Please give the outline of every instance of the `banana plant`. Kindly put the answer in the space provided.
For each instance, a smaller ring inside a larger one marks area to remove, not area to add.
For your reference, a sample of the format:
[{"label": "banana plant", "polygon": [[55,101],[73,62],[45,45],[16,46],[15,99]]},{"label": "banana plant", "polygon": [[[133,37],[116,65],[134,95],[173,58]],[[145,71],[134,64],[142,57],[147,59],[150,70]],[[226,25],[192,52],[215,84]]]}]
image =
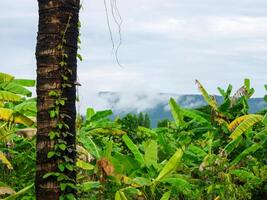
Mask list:
[{"label": "banana plant", "polygon": [[[155,164],[159,166],[157,174],[153,177],[137,177],[132,175],[128,177],[127,182],[123,182],[128,186],[124,188],[117,191],[114,199],[127,199],[126,195],[124,194],[124,190],[128,188],[135,188],[136,194],[140,195],[148,199],[156,199],[158,191],[156,191],[158,185],[166,185],[170,184],[174,187],[178,187],[182,188],[184,184],[190,185],[182,176],[179,178],[175,177],[176,173],[175,172],[181,161],[183,155],[183,151],[179,148],[170,159],[162,161],[162,163],[157,163],[157,157],[155,152],[155,148],[148,151],[152,154],[143,156],[136,148],[138,147],[131,147],[132,150],[136,155],[138,151],[138,156],[136,159],[141,159],[138,157],[142,156],[147,157],[148,155],[150,159],[142,159],[142,163],[143,161],[148,166]],[[170,192],[162,194],[162,199],[170,199]],[[155,145],[155,142],[153,142],[148,145]],[[135,144],[131,143],[128,145],[131,146]],[[127,138],[127,142],[129,142],[128,140]],[[145,153],[148,154],[148,152]]]},{"label": "banana plant", "polygon": [[[8,92],[8,94],[12,93],[13,95],[19,97],[19,95],[30,97],[32,94],[32,92],[28,89],[24,87],[32,87],[35,85],[35,81],[34,80],[24,79],[15,79],[15,77],[11,75],[3,73],[0,73],[0,89],[2,93]],[[9,101],[11,100],[7,99],[3,99],[2,101],[8,100]],[[7,97],[8,99],[8,96]]]},{"label": "banana plant", "polygon": [[8,122],[14,124],[21,124],[25,126],[31,126],[34,124],[34,120],[30,117],[35,117],[36,113],[36,100],[34,99],[26,100],[26,97],[30,97],[33,93],[25,87],[32,87],[36,84],[34,80],[22,79],[17,79],[13,76],[5,73],[0,73],[0,121]]},{"label": "banana plant", "polygon": [[[22,131],[22,129],[30,127],[34,128],[33,126],[35,122],[36,108],[36,100],[27,98],[32,95],[32,92],[26,88],[35,86],[35,81],[26,79],[17,79],[13,76],[5,73],[0,73],[0,142],[1,146],[0,155],[0,166],[4,171],[8,168],[10,174],[16,176],[18,169],[16,161],[19,157],[17,147],[15,144],[17,140],[25,140],[17,136],[17,131]],[[15,199],[29,190],[34,185],[32,185],[17,192],[9,190],[10,191],[6,193],[11,195],[3,199]],[[20,147],[21,146],[30,144],[30,141],[21,141]],[[5,187],[0,188],[0,194],[3,190],[7,191],[8,186],[3,186]],[[5,171],[2,176],[0,177],[5,177]],[[28,166],[25,166],[24,169],[28,169]],[[25,149],[25,154],[27,155],[26,151]],[[2,179],[6,181],[6,179]]]},{"label": "banana plant", "polygon": [[227,89],[225,90],[219,87],[218,88],[219,93],[223,96],[223,101],[219,106],[215,98],[208,94],[203,85],[197,80],[196,79],[196,83],[204,99],[210,107],[214,114],[212,117],[213,117],[215,122],[216,120],[220,125],[225,124],[227,124],[234,119],[243,115],[247,115],[249,110],[248,101],[249,98],[253,95],[255,91],[254,88],[251,88],[249,79],[245,79],[244,82],[243,86],[235,92],[233,96],[231,96],[232,90],[233,89],[232,85],[229,85]]}]

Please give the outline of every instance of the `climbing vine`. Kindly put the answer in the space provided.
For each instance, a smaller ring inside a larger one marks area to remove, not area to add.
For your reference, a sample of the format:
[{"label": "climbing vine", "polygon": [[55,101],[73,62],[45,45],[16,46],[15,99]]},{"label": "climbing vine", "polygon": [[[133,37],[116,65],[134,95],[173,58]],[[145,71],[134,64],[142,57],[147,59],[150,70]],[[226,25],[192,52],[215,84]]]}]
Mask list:
[{"label": "climbing vine", "polygon": [[[68,146],[66,138],[73,135],[69,130],[69,126],[67,125],[66,120],[71,118],[68,114],[60,112],[61,107],[66,105],[67,97],[63,97],[63,91],[68,88],[75,87],[75,83],[70,83],[69,77],[73,72],[68,65],[67,61],[68,57],[67,49],[66,48],[67,44],[66,33],[70,25],[70,20],[73,18],[70,15],[64,30],[61,34],[62,38],[60,44],[57,45],[57,49],[61,54],[61,59],[59,63],[61,74],[61,85],[63,90],[57,91],[58,90],[53,90],[49,92],[49,96],[54,99],[54,104],[49,113],[51,119],[55,119],[57,121],[57,125],[49,133],[49,137],[52,142],[53,146],[52,150],[48,152],[47,157],[49,159],[54,159],[57,161],[57,165],[58,171],[46,173],[42,178],[54,177],[59,185],[61,193],[60,200],[67,199],[76,199],[74,194],[75,194],[77,190],[75,176],[73,176],[75,169],[75,160],[67,155],[70,153],[76,148],[72,146]],[[78,48],[80,49],[81,40],[79,34],[78,41]],[[82,56],[77,53],[77,58],[82,61]],[[78,29],[80,29],[80,22],[77,23]]]}]

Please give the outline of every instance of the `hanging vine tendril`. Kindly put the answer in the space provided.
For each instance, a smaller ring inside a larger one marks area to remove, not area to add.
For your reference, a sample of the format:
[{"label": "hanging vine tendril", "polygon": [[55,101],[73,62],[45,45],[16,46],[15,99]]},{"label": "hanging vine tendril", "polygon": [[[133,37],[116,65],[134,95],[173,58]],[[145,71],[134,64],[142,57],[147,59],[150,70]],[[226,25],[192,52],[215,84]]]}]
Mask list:
[{"label": "hanging vine tendril", "polygon": [[118,56],[120,46],[121,48],[122,42],[121,27],[123,22],[117,5],[117,1],[115,0],[109,0],[110,7],[111,13],[113,20],[116,25],[118,30],[119,40],[117,44],[115,45],[112,29],[110,24],[109,11],[106,0],[104,0],[104,4],[106,16],[107,23],[109,32],[110,38],[112,45],[112,52],[113,52],[115,48],[115,56],[117,64],[122,67],[122,64],[121,66]]}]

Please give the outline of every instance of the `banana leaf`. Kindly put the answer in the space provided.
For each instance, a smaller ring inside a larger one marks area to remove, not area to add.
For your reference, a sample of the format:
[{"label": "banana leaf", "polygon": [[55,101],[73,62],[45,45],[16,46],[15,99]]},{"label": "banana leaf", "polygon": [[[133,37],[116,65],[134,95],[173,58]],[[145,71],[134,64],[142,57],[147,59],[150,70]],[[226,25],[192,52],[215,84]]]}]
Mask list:
[{"label": "banana leaf", "polygon": [[230,136],[231,139],[235,139],[239,136],[243,134],[245,132],[251,127],[255,124],[263,120],[263,116],[254,114],[249,115],[241,124],[238,125],[238,126]]},{"label": "banana leaf", "polygon": [[130,149],[133,154],[135,158],[141,166],[145,165],[145,161],[143,156],[136,145],[133,142],[125,133],[122,138],[127,147]]},{"label": "banana leaf", "polygon": [[183,117],[182,109],[180,107],[172,97],[169,102],[169,104],[171,111],[172,115],[176,125],[179,126],[183,126],[185,123]]},{"label": "banana leaf", "polygon": [[161,181],[161,180],[169,175],[176,170],[177,167],[180,163],[181,159],[183,155],[183,151],[180,149],[178,149],[175,153],[168,161],[164,166],[162,170],[160,172],[158,176],[153,182],[156,183]]}]

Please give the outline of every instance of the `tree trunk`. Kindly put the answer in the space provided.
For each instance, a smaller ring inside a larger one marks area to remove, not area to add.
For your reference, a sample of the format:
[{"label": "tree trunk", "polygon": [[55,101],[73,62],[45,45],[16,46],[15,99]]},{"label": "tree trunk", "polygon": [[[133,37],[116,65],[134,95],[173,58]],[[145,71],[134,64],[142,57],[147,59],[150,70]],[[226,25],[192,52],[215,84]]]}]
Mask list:
[{"label": "tree trunk", "polygon": [[[38,0],[39,8],[39,20],[36,52],[37,66],[37,137],[36,184],[36,198],[39,200],[56,200],[60,198],[61,193],[57,177],[50,176],[44,179],[43,176],[50,172],[60,172],[58,168],[58,163],[68,162],[75,165],[76,150],[75,141],[75,129],[76,109],[75,105],[76,97],[76,90],[75,85],[77,70],[77,61],[76,57],[77,53],[78,27],[79,10],[80,6],[80,0]],[[48,152],[57,151],[57,145],[62,138],[61,142],[66,142],[67,149],[62,151],[61,156],[54,156],[48,160]],[[61,173],[72,178],[72,182],[75,184],[76,175],[74,171],[66,169]],[[57,131],[59,135],[57,140],[49,137],[52,131]],[[59,111],[55,116],[50,112],[58,107]],[[62,99],[65,101],[58,104],[58,99]],[[60,124],[66,124],[66,126],[60,127]],[[72,190],[69,190],[69,193],[76,193]],[[59,95],[52,95],[53,93]]]}]

